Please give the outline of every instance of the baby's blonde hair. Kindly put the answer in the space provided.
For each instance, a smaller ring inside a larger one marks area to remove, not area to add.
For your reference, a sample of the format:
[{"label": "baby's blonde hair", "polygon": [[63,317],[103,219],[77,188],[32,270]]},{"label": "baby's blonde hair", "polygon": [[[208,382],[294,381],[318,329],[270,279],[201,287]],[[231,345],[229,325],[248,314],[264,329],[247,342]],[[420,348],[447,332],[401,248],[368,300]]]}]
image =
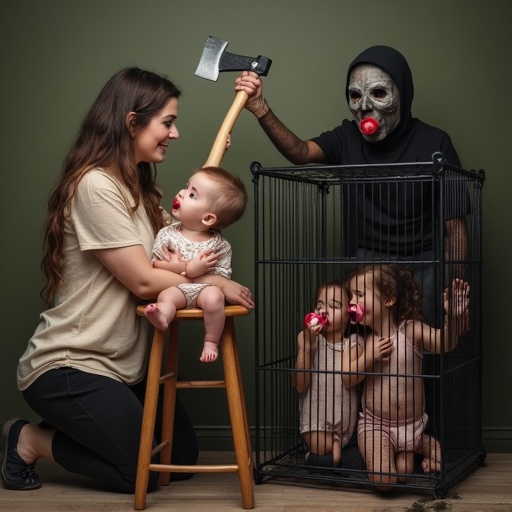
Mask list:
[{"label": "baby's blonde hair", "polygon": [[208,166],[210,167],[203,167],[195,171],[194,174],[201,172],[217,183],[217,190],[210,194],[210,209],[217,217],[217,222],[214,227],[221,230],[226,228],[241,218],[246,208],[248,197],[245,185],[240,178],[219,167]]}]

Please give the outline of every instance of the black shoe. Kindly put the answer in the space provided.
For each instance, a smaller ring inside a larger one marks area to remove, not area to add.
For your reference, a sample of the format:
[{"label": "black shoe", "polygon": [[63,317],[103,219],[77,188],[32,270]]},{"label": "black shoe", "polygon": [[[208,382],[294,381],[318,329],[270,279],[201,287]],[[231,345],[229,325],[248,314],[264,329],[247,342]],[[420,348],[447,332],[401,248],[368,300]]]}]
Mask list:
[{"label": "black shoe", "polygon": [[8,421],[4,426],[2,433],[5,444],[2,459],[1,474],[3,482],[7,488],[15,490],[30,490],[40,488],[42,484],[39,476],[35,473],[33,464],[29,465],[17,453],[16,448],[20,432],[22,427],[29,422],[20,418],[15,418]]}]

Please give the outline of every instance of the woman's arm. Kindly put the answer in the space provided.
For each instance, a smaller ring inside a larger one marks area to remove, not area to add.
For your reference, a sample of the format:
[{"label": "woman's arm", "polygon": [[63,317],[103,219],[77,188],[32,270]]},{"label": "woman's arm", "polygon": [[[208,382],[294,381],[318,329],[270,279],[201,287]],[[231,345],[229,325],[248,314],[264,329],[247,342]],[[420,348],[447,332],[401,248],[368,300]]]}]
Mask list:
[{"label": "woman's arm", "polygon": [[125,286],[134,294],[144,300],[150,300],[156,298],[161,291],[172,286],[190,282],[190,280],[184,276],[165,270],[153,267],[142,245],[135,245],[126,247],[109,249],[95,250],[92,252],[110,272]]}]

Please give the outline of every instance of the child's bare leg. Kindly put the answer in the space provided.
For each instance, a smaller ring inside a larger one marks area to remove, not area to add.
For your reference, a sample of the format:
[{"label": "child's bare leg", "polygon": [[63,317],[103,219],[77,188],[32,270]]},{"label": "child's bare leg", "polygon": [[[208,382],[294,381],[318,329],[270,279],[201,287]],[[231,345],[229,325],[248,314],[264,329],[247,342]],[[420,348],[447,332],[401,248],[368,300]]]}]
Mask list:
[{"label": "child's bare leg", "polygon": [[426,474],[433,473],[441,471],[441,450],[439,441],[433,437],[427,434],[423,434],[422,439],[422,453],[424,457],[421,466],[423,470]]},{"label": "child's bare leg", "polygon": [[327,454],[332,452],[333,446],[333,437],[332,433],[323,431],[311,431],[303,434],[304,442],[305,440],[306,445],[311,452],[321,455]]},{"label": "child's bare leg", "polygon": [[[398,473],[405,474],[410,474],[414,473],[414,452],[410,451],[402,451],[396,453],[395,462],[396,468]],[[407,481],[406,477],[398,477],[399,481],[403,482]]]},{"label": "child's bare leg", "polygon": [[176,287],[171,287],[162,291],[159,295],[156,303],[149,304],[146,308],[145,315],[148,319],[157,329],[166,330],[168,326],[175,316],[176,310],[186,306],[186,299],[182,291]]},{"label": "child's bare leg", "polygon": [[204,312],[204,316],[205,334],[203,350],[200,359],[201,362],[212,362],[216,360],[218,356],[218,346],[225,322],[225,299],[221,290],[215,286],[208,286],[201,291],[197,298],[197,304]]},{"label": "child's bare leg", "polygon": [[336,467],[341,467],[342,451],[341,443],[338,439],[334,439],[333,444],[333,454],[334,466]]},{"label": "child's bare leg", "polygon": [[[341,446],[339,441],[335,440],[332,432],[320,431],[312,431],[303,434],[303,438],[310,453],[310,464],[317,465],[312,461],[317,460],[319,465],[329,464],[332,467],[339,467],[341,460]],[[328,454],[332,457],[328,463]]]},{"label": "child's bare leg", "polygon": [[365,461],[369,480],[373,482],[378,490],[384,491],[388,491],[392,488],[388,484],[395,484],[398,480],[396,473],[394,449],[387,435],[378,430],[369,430],[358,435],[358,444],[361,455]]}]

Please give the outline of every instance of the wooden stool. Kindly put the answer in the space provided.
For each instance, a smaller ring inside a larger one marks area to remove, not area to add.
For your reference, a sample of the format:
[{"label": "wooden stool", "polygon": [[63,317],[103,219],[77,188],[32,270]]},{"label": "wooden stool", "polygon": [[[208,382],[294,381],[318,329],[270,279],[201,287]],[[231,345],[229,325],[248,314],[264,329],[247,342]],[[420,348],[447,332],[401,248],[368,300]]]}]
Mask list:
[{"label": "wooden stool", "polygon": [[[155,329],[150,356],[138,461],[134,508],[140,511],[146,507],[146,495],[150,471],[160,471],[161,485],[170,485],[170,472],[203,473],[217,473],[238,472],[240,482],[243,506],[246,510],[254,508],[253,471],[251,442],[246,412],[233,317],[248,315],[250,311],[241,306],[225,306],[226,320],[219,347],[224,369],[224,381],[215,380],[199,381],[177,381],[179,321],[203,319],[203,311],[199,308],[178,310],[174,319],[169,328],[169,344],[164,375],[161,375],[166,332]],[[226,388],[236,459],[236,465],[172,465],[171,460],[176,392],[177,388]],[[152,448],[160,382],[164,384],[162,440],[153,451]],[[151,456],[160,452],[160,464],[151,463]],[[144,316],[145,305],[137,306],[137,314]]]}]

